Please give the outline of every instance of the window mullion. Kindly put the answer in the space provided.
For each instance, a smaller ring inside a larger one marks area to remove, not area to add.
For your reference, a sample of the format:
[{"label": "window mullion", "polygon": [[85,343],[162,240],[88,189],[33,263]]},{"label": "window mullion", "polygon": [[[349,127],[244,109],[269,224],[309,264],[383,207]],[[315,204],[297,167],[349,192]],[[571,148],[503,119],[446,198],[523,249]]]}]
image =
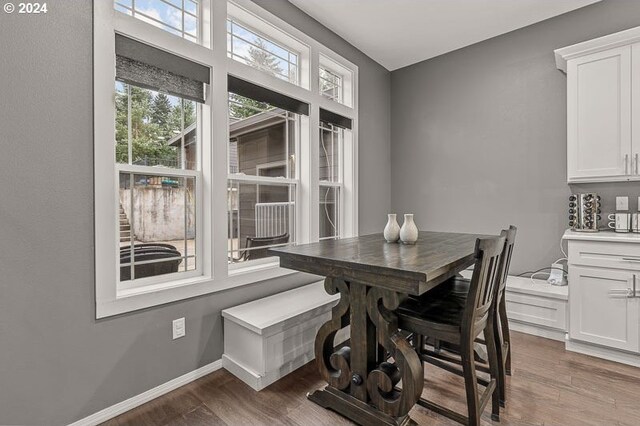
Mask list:
[{"label": "window mullion", "polygon": [[306,191],[307,211],[306,215],[308,219],[306,232],[310,241],[318,241],[319,237],[319,228],[320,214],[319,210],[320,202],[319,174],[320,166],[320,132],[318,131],[319,125],[319,109],[317,105],[312,105],[311,112],[309,119],[309,126],[310,142],[307,150],[305,150],[307,157],[301,160],[307,167],[307,171],[304,175],[307,179],[304,186]]},{"label": "window mullion", "polygon": [[[134,205],[133,201],[134,197],[134,190],[133,192],[134,184],[134,174],[129,172],[129,187],[131,204],[130,213],[130,226],[129,233],[131,252],[131,262],[130,271],[131,280],[135,280],[135,253],[134,248],[135,244],[134,231],[133,225],[134,226],[136,218],[134,214]],[[119,229],[118,232],[119,235]]]},{"label": "window mullion", "polygon": [[127,148],[128,154],[128,164],[133,164],[133,147],[132,149],[133,143],[132,137],[131,102],[131,85],[127,84],[127,132],[128,144]]}]

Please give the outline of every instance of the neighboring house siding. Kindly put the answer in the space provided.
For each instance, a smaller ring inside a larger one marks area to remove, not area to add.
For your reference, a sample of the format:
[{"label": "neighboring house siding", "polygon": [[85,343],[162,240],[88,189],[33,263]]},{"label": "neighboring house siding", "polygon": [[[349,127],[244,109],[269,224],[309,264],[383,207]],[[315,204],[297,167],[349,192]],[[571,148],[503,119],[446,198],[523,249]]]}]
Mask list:
[{"label": "neighboring house siding", "polygon": [[[237,137],[238,166],[239,172],[249,175],[257,175],[257,168],[263,165],[283,161],[286,157],[285,124],[281,122],[264,129],[258,130],[241,135]],[[240,228],[239,233],[241,247],[245,247],[247,237],[256,235],[255,218],[255,202],[288,202],[288,191],[286,187],[266,187],[262,185],[243,184],[241,188],[239,204],[240,210],[239,224]],[[262,175],[270,176],[267,172]]]}]

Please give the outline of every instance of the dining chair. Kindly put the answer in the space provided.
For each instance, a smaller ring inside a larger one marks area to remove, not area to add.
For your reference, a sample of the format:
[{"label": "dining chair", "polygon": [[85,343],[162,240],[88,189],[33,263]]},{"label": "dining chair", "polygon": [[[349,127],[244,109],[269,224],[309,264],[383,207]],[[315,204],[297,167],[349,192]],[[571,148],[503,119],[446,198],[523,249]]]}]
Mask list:
[{"label": "dining chair", "polygon": [[[512,224],[506,232],[506,240],[502,255],[503,262],[492,308],[494,310],[493,321],[494,334],[496,341],[496,345],[499,368],[497,381],[500,397],[500,405],[504,407],[506,400],[506,375],[511,375],[511,351],[510,332],[506,309],[506,298],[505,291],[517,230]],[[447,343],[434,340],[432,343],[434,347],[433,356],[445,361],[460,364],[460,358],[449,354],[459,354],[459,348]],[[455,277],[440,285],[448,292],[453,292],[463,297],[469,292],[470,280],[462,277]],[[490,368],[485,356],[479,355],[477,345],[475,356],[477,370],[490,374]],[[423,296],[422,300],[427,300],[433,297],[438,297],[437,293],[429,292]],[[486,345],[486,335],[484,339],[480,338],[476,339],[477,343]]]},{"label": "dining chair", "polygon": [[[492,419],[498,421],[500,408],[497,381],[499,367],[495,342],[493,322],[495,311],[492,307],[503,264],[502,258],[507,232],[503,231],[500,237],[484,238],[476,240],[475,255],[476,260],[472,277],[469,283],[469,291],[465,294],[454,291],[453,286],[438,286],[440,292],[427,300],[408,299],[397,309],[398,326],[401,330],[412,333],[417,341],[416,350],[422,362],[426,362],[454,373],[458,374],[459,370],[454,366],[433,356],[433,352],[425,348],[423,342],[428,337],[452,344],[459,348],[462,368],[460,375],[464,377],[467,405],[467,417],[421,397],[417,404],[466,425],[480,425],[481,415],[490,398],[492,402]],[[474,349],[474,342],[484,331],[490,367],[490,379],[486,380],[477,376]],[[485,386],[484,392],[479,396],[477,383]]]},{"label": "dining chair", "polygon": [[232,260],[236,261],[248,261],[263,258],[268,256],[268,249],[276,245],[282,245],[289,242],[289,234],[287,233],[281,235],[265,237],[246,237],[246,245],[239,257]]}]

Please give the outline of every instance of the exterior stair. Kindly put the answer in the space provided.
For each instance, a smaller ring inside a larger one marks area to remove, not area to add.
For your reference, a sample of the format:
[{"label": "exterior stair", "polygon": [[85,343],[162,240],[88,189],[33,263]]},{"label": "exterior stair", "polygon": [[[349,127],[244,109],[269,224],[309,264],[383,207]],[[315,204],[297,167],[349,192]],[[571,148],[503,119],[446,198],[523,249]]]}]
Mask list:
[{"label": "exterior stair", "polygon": [[120,242],[131,242],[131,226],[126,214],[121,204],[119,207],[119,230]]}]

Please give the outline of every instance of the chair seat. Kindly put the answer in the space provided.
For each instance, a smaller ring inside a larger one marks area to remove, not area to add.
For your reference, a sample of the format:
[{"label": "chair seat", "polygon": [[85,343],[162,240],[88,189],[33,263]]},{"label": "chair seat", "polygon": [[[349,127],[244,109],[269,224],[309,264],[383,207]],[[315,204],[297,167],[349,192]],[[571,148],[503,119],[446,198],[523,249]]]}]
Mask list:
[{"label": "chair seat", "polygon": [[458,347],[457,339],[451,339],[451,335],[461,331],[463,316],[470,285],[470,281],[461,277],[454,277],[444,282],[433,289],[418,297],[409,297],[396,311],[400,328],[409,331],[440,340],[443,347],[452,349]]},{"label": "chair seat", "polygon": [[[435,326],[439,324],[443,325],[459,327],[461,326],[468,291],[461,291],[458,285],[443,283],[419,298],[410,298],[400,305],[397,311],[398,317],[401,324],[412,318],[413,322],[417,321],[429,323]],[[411,330],[418,332],[420,330]]]},{"label": "chair seat", "polygon": [[461,277],[454,277],[444,283],[444,284],[452,287],[452,291],[458,293],[468,294],[470,286],[470,279],[465,278]]},{"label": "chair seat", "polygon": [[432,289],[419,296],[409,296],[409,298],[427,305],[432,303],[433,299],[442,297],[450,293],[454,293],[465,298],[469,291],[470,285],[470,280],[459,276],[455,276],[444,282]]}]

